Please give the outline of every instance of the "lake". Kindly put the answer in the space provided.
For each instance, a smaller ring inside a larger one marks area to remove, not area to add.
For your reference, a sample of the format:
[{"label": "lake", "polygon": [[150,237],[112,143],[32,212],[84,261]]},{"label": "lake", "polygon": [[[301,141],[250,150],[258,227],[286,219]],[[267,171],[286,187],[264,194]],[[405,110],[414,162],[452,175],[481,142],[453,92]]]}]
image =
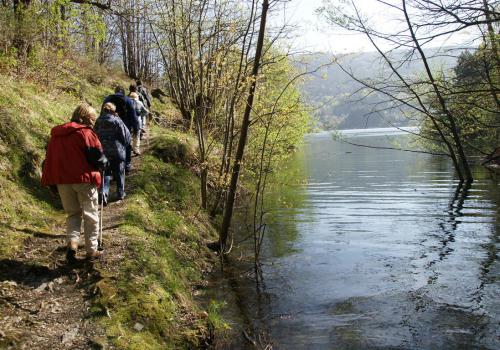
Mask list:
[{"label": "lake", "polygon": [[[276,349],[500,349],[500,313],[499,216],[500,188],[493,175],[481,167],[474,168],[475,181],[470,188],[459,187],[449,159],[422,154],[357,147],[334,140],[330,133],[307,135],[304,145],[275,178],[266,199],[266,233],[262,254],[262,283],[257,290],[253,282],[250,264],[241,263],[252,255],[243,242],[232,258],[238,267],[230,286],[237,296],[233,302],[239,306],[245,326],[234,325],[234,330],[246,332],[245,338],[232,341],[227,347],[238,349],[248,345],[252,339],[262,345],[271,344]],[[344,131],[344,137],[350,142],[374,146],[401,146],[411,148],[408,135],[393,129]],[[244,219],[234,224],[237,231],[244,232]]]}]

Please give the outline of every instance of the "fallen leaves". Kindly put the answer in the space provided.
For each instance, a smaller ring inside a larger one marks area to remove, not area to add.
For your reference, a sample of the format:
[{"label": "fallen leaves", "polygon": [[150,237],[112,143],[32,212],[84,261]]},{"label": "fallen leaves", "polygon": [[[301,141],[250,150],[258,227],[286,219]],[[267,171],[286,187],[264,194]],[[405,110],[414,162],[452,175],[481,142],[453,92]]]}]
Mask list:
[{"label": "fallen leaves", "polygon": [[72,329],[71,329],[64,334],[63,333],[62,338],[61,340],[62,344],[68,344],[73,342],[73,341],[76,337],[78,335],[79,327],[77,327]]}]

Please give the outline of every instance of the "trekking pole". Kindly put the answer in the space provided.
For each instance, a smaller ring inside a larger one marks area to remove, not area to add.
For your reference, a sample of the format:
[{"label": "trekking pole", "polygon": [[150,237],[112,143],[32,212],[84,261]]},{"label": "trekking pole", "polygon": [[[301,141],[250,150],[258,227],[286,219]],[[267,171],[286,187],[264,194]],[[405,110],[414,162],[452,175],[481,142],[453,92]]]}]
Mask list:
[{"label": "trekking pole", "polygon": [[[150,118],[147,124],[149,125],[149,131],[146,135],[147,149],[149,152],[150,146],[150,138],[151,126],[152,118]],[[147,117],[146,115],[146,120],[147,120],[151,113],[148,113]]]},{"label": "trekking pole", "polygon": [[[103,183],[101,186],[101,201],[99,213],[99,227],[98,246],[98,250],[103,250],[102,238],[103,236],[103,214],[104,202]],[[103,179],[104,171],[101,171],[101,181],[105,181]]]}]

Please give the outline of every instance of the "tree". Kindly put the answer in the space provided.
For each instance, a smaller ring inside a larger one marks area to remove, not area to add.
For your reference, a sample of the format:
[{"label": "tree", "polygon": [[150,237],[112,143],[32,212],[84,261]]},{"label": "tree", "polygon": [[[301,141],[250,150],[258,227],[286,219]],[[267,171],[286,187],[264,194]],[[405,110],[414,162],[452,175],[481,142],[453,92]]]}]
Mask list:
[{"label": "tree", "polygon": [[227,239],[233,211],[237,185],[245,148],[248,132],[250,125],[250,115],[252,110],[260,64],[264,42],[267,14],[269,7],[269,0],[263,0],[262,7],[258,39],[256,46],[253,69],[252,70],[252,80],[250,84],[247,100],[240,133],[240,136],[231,175],[231,180],[228,191],[222,225],[219,234],[220,246],[223,252],[227,244]]},{"label": "tree", "polygon": [[[387,66],[388,74],[378,81],[370,81],[351,76],[362,84],[368,90],[380,94],[393,101],[393,107],[420,114],[426,126],[433,128],[433,134],[419,134],[424,139],[433,136],[431,141],[440,143],[452,161],[457,175],[461,181],[472,181],[472,175],[464,144],[464,136],[459,124],[460,115],[456,109],[452,108],[451,97],[453,93],[450,91],[446,72],[437,72],[432,69],[430,62],[434,57],[429,55],[425,48],[445,36],[473,27],[480,28],[494,26],[499,16],[482,0],[443,1],[437,2],[429,0],[403,0],[399,2],[377,1],[381,5],[398,14],[400,26],[394,26],[392,32],[383,32],[369,25],[368,21],[354,1],[350,1],[347,6],[329,1],[320,10],[332,24],[340,26],[348,30],[364,33]],[[418,60],[422,65],[423,75],[416,77],[405,74],[402,68],[407,62]],[[393,55],[397,50],[403,50],[404,55]],[[349,70],[344,67],[344,71],[349,74]],[[396,56],[403,57],[397,61]]]},{"label": "tree", "polygon": [[[157,21],[154,27],[155,40],[161,49],[169,91],[182,113],[186,129],[194,129],[198,140],[199,170],[202,208],[207,209],[209,205],[208,181],[210,170],[209,159],[217,143],[223,143],[223,149],[217,184],[228,170],[228,159],[231,155],[234,129],[234,113],[238,99],[241,95],[247,62],[245,58],[252,43],[249,39],[251,26],[255,18],[253,1],[249,12],[240,10],[236,2],[229,1],[225,2],[201,1],[197,2],[183,1],[163,7],[158,6]],[[222,191],[217,192],[211,212],[215,211],[222,195]]]}]

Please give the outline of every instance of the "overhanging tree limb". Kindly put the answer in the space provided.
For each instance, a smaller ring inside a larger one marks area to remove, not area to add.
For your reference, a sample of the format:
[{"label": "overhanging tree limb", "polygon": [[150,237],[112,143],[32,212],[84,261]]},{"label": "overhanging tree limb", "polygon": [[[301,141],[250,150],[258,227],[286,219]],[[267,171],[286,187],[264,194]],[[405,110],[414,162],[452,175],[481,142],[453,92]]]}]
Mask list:
[{"label": "overhanging tree limb", "polygon": [[455,118],[450,111],[443,96],[437,85],[433,74],[431,70],[425,54],[416,35],[410,20],[406,5],[406,0],[402,0],[403,12],[411,36],[414,44],[419,53],[427,75],[432,86],[440,106],[449,123],[449,130],[453,138],[455,147],[459,156],[461,168],[456,166],[456,169],[460,180],[472,181],[473,179],[466,155],[463,149],[461,140],[460,140],[458,128],[456,124]]}]

